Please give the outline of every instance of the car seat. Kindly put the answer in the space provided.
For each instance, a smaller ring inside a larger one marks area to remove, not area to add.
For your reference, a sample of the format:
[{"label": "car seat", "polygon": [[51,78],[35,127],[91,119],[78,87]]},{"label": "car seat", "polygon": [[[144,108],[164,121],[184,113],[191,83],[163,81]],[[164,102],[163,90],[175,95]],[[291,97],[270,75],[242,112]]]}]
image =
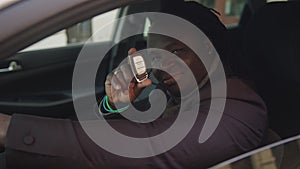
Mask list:
[{"label": "car seat", "polygon": [[283,138],[299,134],[300,132],[300,107],[299,109],[300,102],[299,97],[300,99],[300,2],[274,2],[267,4],[254,14],[246,28],[243,40],[243,57],[242,62],[240,65],[247,77],[249,77],[254,82],[258,92],[264,99],[268,107],[270,127]]}]

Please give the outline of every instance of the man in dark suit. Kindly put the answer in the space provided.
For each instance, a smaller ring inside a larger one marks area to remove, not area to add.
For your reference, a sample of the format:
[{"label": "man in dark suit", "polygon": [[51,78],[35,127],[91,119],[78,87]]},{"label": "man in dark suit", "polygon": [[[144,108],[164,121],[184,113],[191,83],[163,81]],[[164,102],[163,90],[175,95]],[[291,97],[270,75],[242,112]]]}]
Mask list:
[{"label": "man in dark suit", "polygon": [[[130,158],[117,155],[107,151],[95,143],[82,128],[78,122],[69,120],[62,120],[14,114],[12,117],[0,114],[0,146],[5,149],[7,164],[9,168],[133,168],[206,168],[221,161],[258,147],[262,143],[267,127],[267,121],[266,108],[261,98],[249,87],[237,78],[227,76],[226,82],[227,86],[227,97],[222,119],[214,133],[206,142],[199,144],[198,140],[200,132],[205,122],[212,100],[219,99],[211,97],[211,85],[207,79],[207,72],[197,55],[187,46],[178,40],[163,35],[150,35],[148,41],[148,47],[166,50],[178,56],[191,70],[198,84],[196,91],[189,87],[189,77],[184,76],[178,67],[177,63],[162,59],[158,62],[168,71],[177,71],[178,76],[172,77],[166,73],[159,71],[153,72],[157,79],[170,96],[167,108],[163,115],[156,121],[144,124],[134,123],[126,119],[112,120],[108,123],[119,131],[138,138],[157,135],[172,125],[178,114],[179,103],[183,102],[187,105],[199,105],[199,111],[195,123],[184,139],[168,151],[158,155],[144,158]],[[225,28],[211,10],[195,3],[179,3],[171,9],[167,9],[163,12],[174,14],[182,17],[193,23],[205,33],[221,55],[225,55],[224,40]],[[123,105],[135,99],[143,89],[152,84],[152,79],[147,79],[140,83],[127,78],[127,73],[132,73],[128,69],[123,67],[108,75],[106,83],[107,102],[111,109],[107,110],[101,108],[103,114],[111,113],[109,110],[117,109],[113,106],[119,103]],[[179,90],[178,81],[182,82],[184,90],[188,93],[199,92],[201,96],[201,104],[189,99],[182,99],[182,91]],[[101,137],[105,137],[105,131],[95,129]],[[129,54],[136,53],[135,49],[130,49]],[[165,144],[164,140],[161,140],[161,145]],[[199,12],[202,17],[196,17]],[[125,87],[130,82],[129,89]],[[152,148],[157,149],[155,143]],[[191,111],[186,108],[186,112]]]}]

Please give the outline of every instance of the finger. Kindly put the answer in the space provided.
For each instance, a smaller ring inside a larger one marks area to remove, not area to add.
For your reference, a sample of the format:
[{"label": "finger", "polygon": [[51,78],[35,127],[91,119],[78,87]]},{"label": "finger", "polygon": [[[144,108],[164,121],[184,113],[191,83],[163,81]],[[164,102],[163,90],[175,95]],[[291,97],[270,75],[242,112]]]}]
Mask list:
[{"label": "finger", "polygon": [[112,88],[116,90],[120,90],[121,89],[121,85],[119,81],[116,76],[113,76],[111,80],[111,84]]},{"label": "finger", "polygon": [[129,89],[134,89],[134,88],[136,85],[136,83],[132,82],[129,84]]},{"label": "finger", "polygon": [[111,81],[112,77],[112,73],[111,73],[107,75],[105,83],[105,90],[106,94],[108,97],[110,101],[114,100],[112,98],[112,93],[113,91]]},{"label": "finger", "polygon": [[112,103],[115,104],[120,103],[118,102],[127,103],[130,101],[129,97],[130,96],[123,91],[121,90],[113,90],[112,95]]},{"label": "finger", "polygon": [[120,90],[113,90],[112,88],[113,91],[111,95],[111,98],[109,98],[110,103],[113,103],[114,104],[118,102],[119,100],[119,98]]},{"label": "finger", "polygon": [[120,101],[124,103],[126,103],[130,102],[130,96],[127,94],[123,92],[120,92],[119,95]]},{"label": "finger", "polygon": [[114,74],[114,78],[116,78],[119,83],[120,84],[122,89],[128,89],[128,86],[129,82],[127,83],[123,75],[122,71],[118,71]]},{"label": "finger", "polygon": [[141,90],[137,91],[135,90],[136,84],[137,83],[131,82],[129,86],[129,90],[128,91],[130,98],[131,101],[133,101],[139,93],[140,91]]},{"label": "finger", "polygon": [[123,74],[123,76],[127,83],[131,82],[134,77],[129,64],[123,64],[125,65],[121,65],[120,68],[120,69]]},{"label": "finger", "polygon": [[147,79],[137,84],[137,87],[140,88],[144,88],[150,86],[152,84],[152,80],[148,78]]},{"label": "finger", "polygon": [[136,48],[131,48],[128,52],[129,55],[131,55],[137,51]]},{"label": "finger", "polygon": [[106,78],[105,85],[111,85],[112,74],[110,74],[112,73],[108,74]]}]

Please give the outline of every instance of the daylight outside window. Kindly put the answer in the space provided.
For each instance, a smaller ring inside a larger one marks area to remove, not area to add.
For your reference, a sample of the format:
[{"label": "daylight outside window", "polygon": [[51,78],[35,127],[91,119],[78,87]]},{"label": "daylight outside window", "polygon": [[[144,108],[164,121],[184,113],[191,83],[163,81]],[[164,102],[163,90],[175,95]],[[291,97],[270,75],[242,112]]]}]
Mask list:
[{"label": "daylight outside window", "polygon": [[219,17],[222,22],[228,27],[229,26],[233,26],[238,24],[239,22],[240,17],[242,14],[243,9],[245,4],[245,0],[187,0],[190,1],[194,1],[202,4],[210,8],[212,8],[216,10],[216,11],[220,13]]}]

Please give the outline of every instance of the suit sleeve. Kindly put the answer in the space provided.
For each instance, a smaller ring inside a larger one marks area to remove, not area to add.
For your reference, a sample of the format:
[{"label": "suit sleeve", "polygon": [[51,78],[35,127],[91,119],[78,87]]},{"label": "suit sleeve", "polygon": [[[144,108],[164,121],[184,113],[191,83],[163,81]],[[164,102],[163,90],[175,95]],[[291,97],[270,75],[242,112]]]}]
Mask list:
[{"label": "suit sleeve", "polygon": [[[199,144],[198,140],[200,132],[206,119],[209,104],[202,104],[195,123],[193,127],[184,139],[174,147],[165,153],[153,157],[143,158],[129,158],[123,157],[110,153],[99,146],[92,140],[88,136],[83,130],[78,122],[22,115],[13,115],[8,131],[6,149],[7,168],[25,168],[29,169],[42,168],[89,168],[106,169],[120,168],[124,169],[141,168],[145,169],[160,168],[167,168],[180,169],[187,168],[191,169],[195,168],[206,168],[212,165],[255,148],[259,146],[264,136],[267,126],[266,110],[263,104],[256,94],[249,94],[246,99],[237,99],[229,98],[226,103],[225,111],[219,125],[214,133],[205,143]],[[109,121],[110,125],[119,132],[126,134],[126,135],[139,138],[153,136],[162,132],[172,125],[176,117],[174,118],[162,118],[150,123],[142,124],[130,122],[129,120],[113,120]],[[100,136],[105,137],[105,131],[99,132]],[[103,123],[102,120],[96,123]]]}]

